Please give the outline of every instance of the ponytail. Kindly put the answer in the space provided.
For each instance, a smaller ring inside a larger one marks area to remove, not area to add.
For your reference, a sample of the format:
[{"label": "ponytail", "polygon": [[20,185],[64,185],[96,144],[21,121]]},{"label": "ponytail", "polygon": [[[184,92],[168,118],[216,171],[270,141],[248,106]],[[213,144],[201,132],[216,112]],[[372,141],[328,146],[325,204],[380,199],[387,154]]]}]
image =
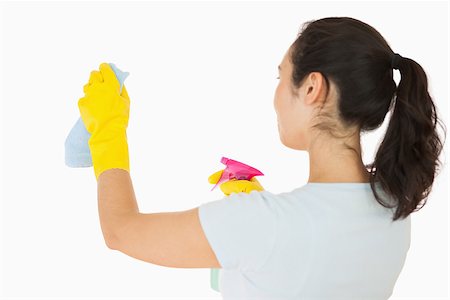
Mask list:
[{"label": "ponytail", "polygon": [[386,207],[393,208],[384,204],[374,189],[374,181],[379,181],[384,190],[396,199],[398,203],[393,220],[406,218],[409,214],[422,208],[425,204],[430,191],[437,171],[442,164],[439,158],[443,145],[436,131],[437,123],[444,126],[437,117],[436,108],[428,92],[428,86],[427,77],[423,69],[418,63],[411,59],[393,54],[393,58],[397,58],[398,68],[402,77],[394,94],[394,109],[384,138],[376,154],[374,163],[370,164],[370,172],[373,176],[371,184],[375,196],[378,202]]}]

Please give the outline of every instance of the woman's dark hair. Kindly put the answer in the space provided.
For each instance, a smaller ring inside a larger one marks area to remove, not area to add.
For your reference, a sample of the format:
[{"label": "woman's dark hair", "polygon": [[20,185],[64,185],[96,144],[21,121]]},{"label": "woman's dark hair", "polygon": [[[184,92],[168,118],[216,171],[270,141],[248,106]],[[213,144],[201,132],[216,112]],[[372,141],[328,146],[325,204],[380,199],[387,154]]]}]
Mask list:
[{"label": "woman's dark hair", "polygon": [[[291,87],[294,95],[310,72],[320,72],[325,79],[328,93],[330,85],[329,80],[333,81],[337,90],[337,113],[340,123],[346,128],[354,125],[363,133],[380,127],[388,111],[393,110],[384,138],[378,149],[374,162],[365,166],[370,174],[370,185],[377,201],[385,207],[392,208],[397,207],[392,221],[406,218],[409,214],[422,208],[425,204],[437,171],[437,167],[443,165],[438,158],[444,145],[436,131],[436,123],[445,127],[437,117],[434,103],[428,92],[427,77],[423,69],[416,61],[403,56],[397,64],[401,77],[398,88],[394,80],[391,60],[395,53],[377,30],[365,23],[349,17],[329,17],[304,23],[295,41],[291,46],[289,58],[292,64]],[[375,185],[376,181],[380,183],[383,190],[395,200],[395,205],[390,206],[379,197]],[[332,133],[333,123],[320,122],[313,127]],[[326,113],[320,116],[333,116]],[[417,206],[423,201],[422,207]]]}]

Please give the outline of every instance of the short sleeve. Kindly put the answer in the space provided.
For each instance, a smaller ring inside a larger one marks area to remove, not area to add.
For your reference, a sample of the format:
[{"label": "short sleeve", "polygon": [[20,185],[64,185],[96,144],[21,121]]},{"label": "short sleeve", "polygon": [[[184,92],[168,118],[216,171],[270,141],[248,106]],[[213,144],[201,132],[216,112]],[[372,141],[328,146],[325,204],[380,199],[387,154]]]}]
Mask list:
[{"label": "short sleeve", "polygon": [[199,206],[199,216],[201,225],[208,241],[223,269],[231,269],[245,271],[254,271],[263,266],[274,248],[277,232],[277,211],[275,205],[274,196],[271,192],[254,190],[249,193],[234,193],[221,199],[203,204]]}]

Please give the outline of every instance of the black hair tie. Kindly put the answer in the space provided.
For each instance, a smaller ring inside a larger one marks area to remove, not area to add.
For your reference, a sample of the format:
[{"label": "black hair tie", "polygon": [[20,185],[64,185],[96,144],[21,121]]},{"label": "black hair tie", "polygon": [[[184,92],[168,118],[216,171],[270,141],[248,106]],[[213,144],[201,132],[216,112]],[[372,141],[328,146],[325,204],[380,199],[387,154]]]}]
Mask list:
[{"label": "black hair tie", "polygon": [[391,68],[395,69],[399,69],[399,67],[398,67],[400,62],[403,57],[397,53],[394,53],[391,58]]}]

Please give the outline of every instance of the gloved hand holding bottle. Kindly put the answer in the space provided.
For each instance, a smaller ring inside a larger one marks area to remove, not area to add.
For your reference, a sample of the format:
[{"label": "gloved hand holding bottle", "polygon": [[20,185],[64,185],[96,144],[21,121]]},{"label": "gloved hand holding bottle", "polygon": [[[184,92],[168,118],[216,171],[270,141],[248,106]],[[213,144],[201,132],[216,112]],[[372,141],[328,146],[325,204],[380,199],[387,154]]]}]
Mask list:
[{"label": "gloved hand holding bottle", "polygon": [[100,174],[107,169],[118,168],[130,171],[128,147],[126,131],[128,125],[130,105],[130,100],[125,86],[122,87],[122,92],[120,92],[120,84],[115,74],[110,65],[103,62],[100,66],[100,71],[92,71],[90,77],[89,81],[84,87],[85,96],[79,99],[78,104],[80,114],[87,131],[92,134],[88,141],[91,154],[95,174],[97,181]]},{"label": "gloved hand holding bottle", "polygon": [[[232,179],[221,184],[220,188],[225,195],[228,196],[232,193],[238,193],[243,192],[250,193],[252,190],[263,191],[264,189],[259,182],[255,176],[248,180],[242,180]],[[208,179],[209,183],[216,184],[221,176],[224,170],[220,170],[210,175]]]},{"label": "gloved hand holding bottle", "polygon": [[[240,180],[233,178],[224,182],[220,184],[220,188],[225,195],[228,196],[233,193],[239,193],[244,192],[249,193],[254,190],[263,191],[264,189],[256,178],[256,176],[254,176],[248,180]],[[212,268],[210,272],[210,282],[211,288],[219,292],[219,279],[220,269]],[[223,173],[225,169],[216,172],[210,175],[208,179],[209,183],[213,184],[217,184],[221,178]],[[225,163],[227,160],[225,157]]]}]

